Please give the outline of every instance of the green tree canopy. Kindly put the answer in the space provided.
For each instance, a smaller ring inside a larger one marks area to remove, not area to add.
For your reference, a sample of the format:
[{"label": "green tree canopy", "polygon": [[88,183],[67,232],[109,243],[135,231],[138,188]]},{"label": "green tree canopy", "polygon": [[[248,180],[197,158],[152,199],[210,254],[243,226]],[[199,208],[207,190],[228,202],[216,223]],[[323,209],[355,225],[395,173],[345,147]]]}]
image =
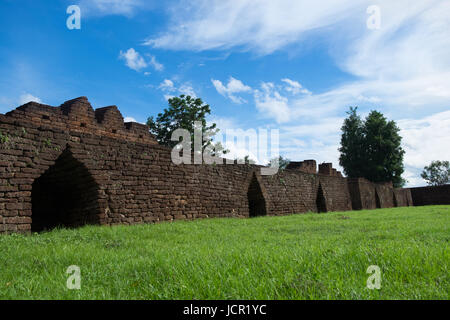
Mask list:
[{"label": "green tree canopy", "polygon": [[425,166],[423,171],[420,176],[425,180],[426,180],[428,185],[434,185],[432,186],[442,185],[450,183],[450,161],[441,161],[437,160],[431,162],[430,166]]},{"label": "green tree canopy", "polygon": [[[172,148],[180,142],[171,140],[172,132],[177,129],[183,129],[188,130],[191,134],[191,142],[194,142],[194,123],[197,121],[201,122],[201,127],[203,134],[202,149],[213,144],[212,137],[220,131],[214,122],[208,126],[206,119],[206,115],[210,114],[211,110],[209,105],[203,103],[200,98],[194,98],[190,96],[181,95],[178,97],[173,97],[168,100],[169,107],[167,108],[155,118],[149,117],[147,121],[150,131],[156,138],[159,144]],[[226,153],[220,143],[215,143],[215,154],[222,153]]]},{"label": "green tree canopy", "polygon": [[383,182],[392,181],[395,187],[400,187],[404,185],[405,181],[401,176],[404,170],[403,161],[404,151],[401,146],[401,137],[399,133],[400,130],[394,121],[388,121],[383,114],[377,111],[371,111],[363,122],[357,113],[357,107],[350,109],[342,127],[341,146],[339,150],[341,154],[339,160],[341,165],[344,169],[345,174],[349,177],[363,177],[374,182]]}]

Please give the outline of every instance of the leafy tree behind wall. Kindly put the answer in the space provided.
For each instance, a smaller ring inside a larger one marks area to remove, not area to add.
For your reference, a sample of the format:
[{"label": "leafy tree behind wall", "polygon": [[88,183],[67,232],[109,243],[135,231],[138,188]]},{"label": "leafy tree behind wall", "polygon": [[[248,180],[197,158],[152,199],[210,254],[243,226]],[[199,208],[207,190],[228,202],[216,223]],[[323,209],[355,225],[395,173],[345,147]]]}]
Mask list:
[{"label": "leafy tree behind wall", "polygon": [[340,152],[340,164],[344,169],[345,174],[349,177],[363,177],[374,182],[383,182],[392,181],[395,187],[400,187],[404,185],[405,181],[401,176],[404,171],[403,161],[404,151],[401,146],[401,137],[399,133],[400,130],[394,121],[388,121],[383,114],[377,111],[371,111],[364,121],[358,116],[356,107],[350,109],[348,118],[343,121]]},{"label": "leafy tree behind wall", "polygon": [[432,161],[429,166],[425,166],[423,171],[420,176],[425,180],[426,180],[428,185],[436,186],[438,185],[442,185],[450,183],[450,161],[442,161],[436,160],[438,161]]},{"label": "leafy tree behind wall", "polygon": [[173,97],[168,100],[169,107],[167,108],[155,118],[149,117],[147,121],[150,131],[156,138],[159,144],[172,148],[180,142],[171,140],[172,132],[177,129],[187,129],[191,134],[191,141],[193,144],[194,138],[194,123],[197,121],[201,122],[201,128],[204,138],[202,142],[202,150],[211,145],[215,145],[215,154],[227,153],[220,143],[213,144],[212,137],[220,131],[214,122],[208,126],[206,119],[206,115],[210,114],[211,110],[209,105],[203,103],[200,98],[194,98],[190,96],[181,95],[178,97]]},{"label": "leafy tree behind wall", "polygon": [[341,139],[341,147],[339,148],[340,154],[340,164],[344,169],[345,174],[349,177],[362,177],[364,169],[363,149],[363,123],[360,117],[357,113],[357,107],[350,107],[350,109],[347,113],[348,117],[344,120],[344,124],[341,128],[342,132]]}]

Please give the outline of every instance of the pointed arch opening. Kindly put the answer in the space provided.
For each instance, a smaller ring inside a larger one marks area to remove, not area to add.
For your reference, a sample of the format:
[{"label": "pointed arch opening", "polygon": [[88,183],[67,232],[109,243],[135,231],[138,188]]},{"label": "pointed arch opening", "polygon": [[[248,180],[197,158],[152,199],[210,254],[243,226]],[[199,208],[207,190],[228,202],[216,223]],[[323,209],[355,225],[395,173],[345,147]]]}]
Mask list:
[{"label": "pointed arch opening", "polygon": [[249,210],[249,217],[263,216],[267,215],[266,206],[266,202],[264,198],[261,187],[257,179],[255,174],[253,174],[251,181],[249,185],[247,194]]},{"label": "pointed arch opening", "polygon": [[379,196],[377,191],[375,189],[375,196],[376,208],[381,208],[381,205]]},{"label": "pointed arch opening", "polygon": [[317,210],[319,213],[326,212],[327,212],[327,208],[326,201],[322,187],[320,183],[319,182],[319,187],[317,193],[316,200]]},{"label": "pointed arch opening", "polygon": [[31,229],[34,233],[53,229],[57,227],[64,227],[69,228],[78,227],[87,224],[99,224],[100,219],[100,209],[98,201],[98,185],[86,167],[81,162],[74,158],[70,150],[66,149],[48,169],[38,178],[32,183],[32,220]]},{"label": "pointed arch opening", "polygon": [[397,197],[396,196],[395,192],[392,193],[393,197],[393,205],[394,207],[398,207]]}]

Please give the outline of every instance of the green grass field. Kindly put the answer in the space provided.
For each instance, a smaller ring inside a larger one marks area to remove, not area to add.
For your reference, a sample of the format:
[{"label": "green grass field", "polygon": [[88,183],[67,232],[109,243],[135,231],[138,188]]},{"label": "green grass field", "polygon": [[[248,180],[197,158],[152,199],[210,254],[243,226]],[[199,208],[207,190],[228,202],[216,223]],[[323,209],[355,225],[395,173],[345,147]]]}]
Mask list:
[{"label": "green grass field", "polygon": [[[91,226],[68,230],[63,229],[41,234],[0,236],[0,299],[450,299],[449,267],[450,263],[450,206],[430,206],[319,214],[315,213],[276,217],[266,217],[247,219],[210,219],[148,225],[107,227]],[[71,264],[81,267],[81,290],[69,290],[66,286],[67,277],[66,270]],[[368,265],[378,265],[381,270],[381,290],[366,288]]]}]

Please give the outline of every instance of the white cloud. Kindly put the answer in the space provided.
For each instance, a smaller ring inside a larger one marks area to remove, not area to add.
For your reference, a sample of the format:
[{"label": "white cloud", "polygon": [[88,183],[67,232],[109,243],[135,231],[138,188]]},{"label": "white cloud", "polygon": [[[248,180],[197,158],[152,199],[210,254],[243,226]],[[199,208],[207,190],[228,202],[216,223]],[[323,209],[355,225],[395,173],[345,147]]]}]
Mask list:
[{"label": "white cloud", "polygon": [[178,87],[176,87],[173,81],[168,79],[163,80],[158,87],[158,89],[164,92],[164,96],[165,100],[167,100],[173,97],[175,92],[196,98],[197,96],[191,84],[186,82],[187,83],[183,83]]},{"label": "white cloud", "polygon": [[403,138],[403,145],[406,152],[404,161],[407,173],[406,177],[409,181],[409,185],[423,185],[426,183],[420,177],[420,173],[425,165],[429,165],[434,160],[450,160],[450,133],[450,111],[445,111],[428,116],[422,119],[405,119],[397,121],[401,130],[400,134]]},{"label": "white cloud", "polygon": [[288,104],[288,99],[280,94],[275,87],[274,83],[264,83],[264,81],[261,85],[261,90],[255,90],[254,96],[255,102],[256,107],[263,116],[267,118],[273,118],[276,122],[281,123],[290,121],[290,110]]},{"label": "white cloud", "polygon": [[137,122],[137,120],[135,118],[127,116],[128,117],[124,117],[124,122]]},{"label": "white cloud", "polygon": [[183,83],[178,89],[178,91],[182,94],[190,96],[194,98],[198,97],[197,96],[193,88],[190,84],[186,83]]},{"label": "white cloud", "polygon": [[349,0],[336,1],[330,0],[323,0],[320,6],[311,1],[271,0],[263,0],[257,1],[249,0],[231,1],[209,0],[199,0],[197,1],[182,1],[171,9],[172,17],[167,31],[158,37],[149,39],[146,43],[158,48],[175,49],[207,50],[214,49],[225,49],[235,47],[244,47],[244,49],[253,49],[262,53],[270,53],[286,45],[297,41],[302,38],[302,33],[315,29],[331,25],[360,10],[362,5]]},{"label": "white cloud", "polygon": [[149,55],[150,59],[149,63],[154,69],[158,71],[162,71],[164,68],[163,64],[162,64],[158,62],[157,63],[155,56],[151,55]]},{"label": "white cloud", "polygon": [[119,57],[124,60],[125,60],[125,64],[130,68],[136,71],[140,71],[142,69],[146,68],[148,65],[144,58],[136,51],[135,52],[134,48],[130,48],[125,52],[120,51],[120,53]]},{"label": "white cloud", "polygon": [[[368,0],[362,1],[344,0],[340,1],[324,0],[319,4],[305,0],[256,1],[246,0],[227,2],[216,0],[199,0],[188,3],[183,1],[180,5],[187,8],[182,15],[176,7],[171,10],[172,19],[167,30],[159,36],[148,39],[147,44],[158,48],[192,50],[245,50],[260,54],[268,54],[278,50],[286,50],[289,45],[309,44],[319,36],[328,47],[331,57],[339,68],[352,76],[353,80],[338,84],[323,92],[308,92],[298,81],[285,78],[281,80],[281,84],[265,83],[254,93],[255,107],[265,116],[283,124],[295,122],[317,132],[315,138],[302,139],[297,152],[286,144],[285,149],[294,158],[302,157],[310,152],[336,159],[340,131],[333,135],[332,125],[327,126],[328,134],[322,134],[321,125],[345,115],[344,110],[349,106],[358,105],[363,113],[374,107],[392,119],[397,120],[404,136],[406,177],[413,184],[424,183],[417,176],[421,168],[432,160],[450,158],[444,146],[450,145],[447,137],[449,136],[446,110],[450,109],[450,20],[448,16],[450,1],[434,0],[413,2],[405,0],[381,0],[376,3],[381,8],[381,29],[369,30],[366,26],[367,15],[366,8],[374,3]],[[296,136],[293,132],[286,141],[298,143],[298,130]],[[225,93],[226,86],[217,82],[217,86]],[[405,114],[411,119],[405,121]]]},{"label": "white cloud", "polygon": [[[139,72],[139,71],[148,67],[149,66],[153,67],[156,71],[162,71],[164,68],[163,64],[159,63],[153,55],[147,54],[149,61],[146,61],[142,55],[133,48],[129,48],[126,52],[120,51],[119,58],[125,60],[125,63],[129,68]],[[150,72],[144,72],[144,75],[150,75]]]},{"label": "white cloud", "polygon": [[291,94],[296,95],[300,93],[305,94],[311,94],[311,92],[303,87],[299,82],[286,78],[282,79],[281,80],[281,81],[286,83],[287,84],[284,89],[288,92],[293,93]]},{"label": "white cloud", "polygon": [[152,1],[136,0],[81,0],[79,4],[81,11],[82,17],[87,16],[94,16],[117,15],[123,15],[129,17],[133,16],[137,10],[148,9],[152,8]]},{"label": "white cloud", "polygon": [[[337,85],[327,92],[322,92],[311,98],[303,97],[300,101],[305,109],[318,109],[324,106],[320,102],[327,101],[342,109],[348,104],[365,103],[376,104],[400,116],[402,112],[432,107],[432,112],[439,112],[448,107],[450,94],[450,21],[447,14],[450,10],[450,1],[434,0],[412,3],[406,0],[382,0],[378,2],[381,12],[381,28],[377,30],[368,30],[365,23],[369,16],[365,10],[373,1],[323,0],[320,6],[313,2],[305,0],[292,1],[288,0],[273,1],[269,0],[254,1],[244,0],[229,2],[209,0],[200,0],[187,3],[182,1],[179,6],[185,6],[185,18],[180,18],[180,11],[175,6],[170,11],[173,15],[168,28],[160,37],[150,39],[147,44],[160,48],[201,50],[216,49],[251,50],[262,55],[285,48],[290,44],[301,45],[319,35],[329,47],[329,51],[338,66],[355,77],[354,81]],[[294,82],[284,81],[289,79],[283,79],[287,90],[293,94],[303,89]],[[319,105],[305,103],[318,101]]]},{"label": "white cloud", "polygon": [[236,93],[247,92],[251,91],[251,87],[250,87],[246,85],[240,80],[230,77],[227,85],[223,85],[223,83],[219,80],[210,79],[216,89],[220,94],[229,98],[235,103],[240,104],[245,102],[247,101],[240,97],[235,95]]},{"label": "white cloud", "polygon": [[33,102],[42,103],[41,99],[32,95],[33,94],[26,93],[22,95],[21,95],[19,100],[19,104],[22,105],[27,103],[33,101]]},{"label": "white cloud", "polygon": [[170,79],[165,79],[158,87],[158,89],[160,89],[164,91],[168,91],[171,92],[176,90],[176,87],[175,89],[173,81],[169,80]]}]

